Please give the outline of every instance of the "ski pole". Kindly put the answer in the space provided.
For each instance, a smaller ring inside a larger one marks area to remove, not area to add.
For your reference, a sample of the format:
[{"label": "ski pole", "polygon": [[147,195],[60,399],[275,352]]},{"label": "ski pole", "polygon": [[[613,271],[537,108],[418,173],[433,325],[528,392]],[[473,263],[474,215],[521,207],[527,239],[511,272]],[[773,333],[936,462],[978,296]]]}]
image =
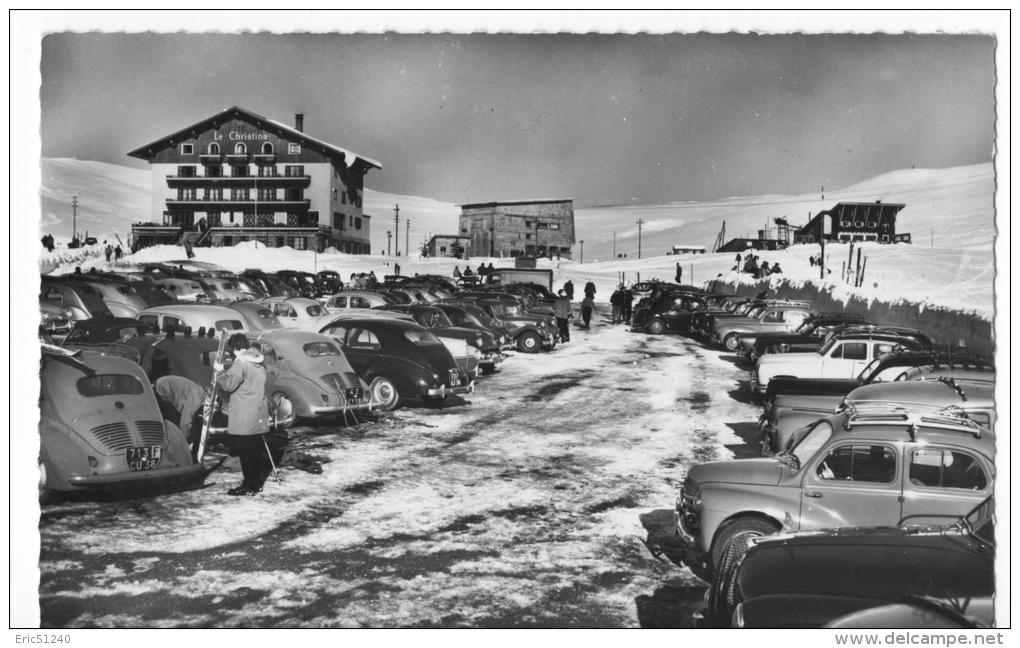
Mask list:
[{"label": "ski pole", "polygon": [[277,483],[280,484],[281,480],[274,461],[271,454],[265,435],[260,435],[263,441],[272,469],[274,477]]}]

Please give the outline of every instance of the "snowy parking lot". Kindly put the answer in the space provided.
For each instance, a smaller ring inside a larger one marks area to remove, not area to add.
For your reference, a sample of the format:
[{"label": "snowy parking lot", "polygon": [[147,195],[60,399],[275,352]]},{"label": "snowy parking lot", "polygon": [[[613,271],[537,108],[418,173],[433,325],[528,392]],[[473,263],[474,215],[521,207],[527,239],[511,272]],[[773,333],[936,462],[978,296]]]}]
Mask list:
[{"label": "snowy parking lot", "polygon": [[700,563],[674,534],[674,502],[689,464],[751,454],[757,409],[749,403],[740,383],[745,376],[728,355],[676,336],[652,337],[612,325],[602,304],[589,331],[574,328],[572,342],[544,355],[511,354],[498,374],[481,379],[475,394],[449,400],[441,410],[412,406],[348,425],[318,423],[291,430],[293,446],[328,460],[321,475],[284,468],[281,484],[269,478],[260,496],[233,498],[225,493],[241,476],[221,468],[210,473],[202,489],[135,500],[66,502],[43,508],[41,520],[41,623],[51,627],[686,627],[707,586]]}]

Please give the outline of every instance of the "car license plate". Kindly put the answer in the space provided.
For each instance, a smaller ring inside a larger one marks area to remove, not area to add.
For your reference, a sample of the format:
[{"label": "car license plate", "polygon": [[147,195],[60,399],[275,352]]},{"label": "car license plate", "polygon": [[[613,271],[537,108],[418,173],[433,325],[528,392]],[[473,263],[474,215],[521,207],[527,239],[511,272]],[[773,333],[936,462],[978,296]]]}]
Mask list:
[{"label": "car license plate", "polygon": [[457,370],[450,370],[450,382],[451,386],[460,386],[460,372]]},{"label": "car license plate", "polygon": [[162,456],[162,447],[156,446],[128,447],[126,456],[128,465],[131,471],[146,471],[155,469],[160,463]]},{"label": "car license plate", "polygon": [[364,397],[363,389],[360,387],[353,388],[347,388],[345,395],[348,402],[353,402],[358,403],[362,401]]}]

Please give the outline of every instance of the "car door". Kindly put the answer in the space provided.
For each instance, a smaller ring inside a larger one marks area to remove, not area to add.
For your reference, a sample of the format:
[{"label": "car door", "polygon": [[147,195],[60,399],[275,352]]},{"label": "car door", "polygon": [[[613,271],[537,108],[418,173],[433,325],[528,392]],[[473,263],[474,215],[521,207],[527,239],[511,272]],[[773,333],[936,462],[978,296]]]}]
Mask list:
[{"label": "car door", "polygon": [[901,524],[947,524],[962,516],[991,494],[994,478],[993,467],[978,454],[963,448],[932,445],[915,445],[911,444],[904,458],[906,477],[903,484]]},{"label": "car door", "polygon": [[293,328],[298,325],[297,317],[297,313],[292,305],[285,303],[276,303],[274,306],[274,310],[278,320],[286,327]]},{"label": "car door", "polygon": [[786,314],[783,310],[772,308],[766,311],[758,321],[757,325],[754,327],[759,333],[781,332],[790,329],[786,322]]},{"label": "car door", "polygon": [[898,467],[901,448],[895,443],[860,440],[850,440],[843,438],[817,453],[807,465],[802,483],[801,514],[800,529],[810,529],[855,526],[888,526],[900,522],[901,471]]},{"label": "car door", "polygon": [[865,341],[858,341],[848,340],[835,343],[822,361],[820,378],[841,379],[855,378],[867,364],[869,359],[869,343]]}]

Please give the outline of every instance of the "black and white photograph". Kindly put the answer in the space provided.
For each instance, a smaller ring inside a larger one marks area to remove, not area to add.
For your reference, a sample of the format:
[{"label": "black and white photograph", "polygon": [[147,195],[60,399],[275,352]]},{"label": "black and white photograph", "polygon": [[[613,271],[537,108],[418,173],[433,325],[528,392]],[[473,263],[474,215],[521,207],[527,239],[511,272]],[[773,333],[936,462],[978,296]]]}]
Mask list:
[{"label": "black and white photograph", "polygon": [[[709,629],[784,630],[746,635],[778,644],[808,629],[824,644],[1009,643],[1010,613],[1010,42],[1008,10],[926,11],[238,11],[10,11],[10,630],[17,643],[72,643],[86,631],[414,629],[403,641],[446,642],[451,629],[673,629],[665,641],[712,640]],[[296,636],[300,642],[377,641],[386,635]],[[241,635],[241,641],[286,641],[288,635]]]}]

